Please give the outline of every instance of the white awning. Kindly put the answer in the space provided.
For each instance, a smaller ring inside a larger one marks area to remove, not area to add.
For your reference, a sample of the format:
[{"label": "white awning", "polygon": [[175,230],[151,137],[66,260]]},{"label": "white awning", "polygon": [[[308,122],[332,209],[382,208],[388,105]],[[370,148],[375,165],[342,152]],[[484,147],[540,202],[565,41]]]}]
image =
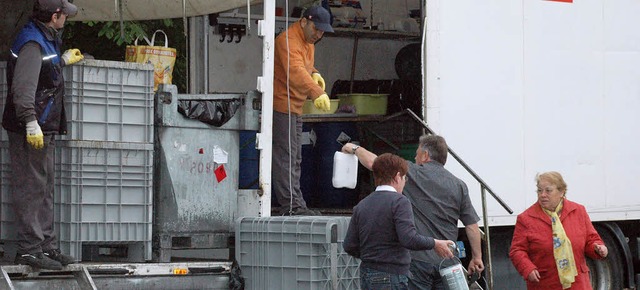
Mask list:
[{"label": "white awning", "polygon": [[76,21],[95,21],[144,20],[176,18],[204,15],[225,11],[236,8],[247,6],[248,2],[252,5],[262,3],[264,0],[98,0],[74,0],[72,3],[78,7],[78,14],[69,20]]}]

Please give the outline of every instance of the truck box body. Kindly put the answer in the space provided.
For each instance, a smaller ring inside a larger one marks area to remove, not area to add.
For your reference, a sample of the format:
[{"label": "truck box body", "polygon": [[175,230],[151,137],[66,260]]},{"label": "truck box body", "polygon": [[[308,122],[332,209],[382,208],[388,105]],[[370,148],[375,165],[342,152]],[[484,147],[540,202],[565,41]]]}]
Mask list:
[{"label": "truck box body", "polygon": [[[628,25],[637,22],[636,16],[640,9],[640,3],[633,1],[576,1],[572,3],[553,1],[458,1],[427,1],[426,64],[426,120],[433,129],[447,138],[449,144],[515,211],[511,216],[495,202],[489,201],[489,225],[515,225],[515,216],[537,201],[534,178],[537,173],[554,170],[562,173],[568,185],[567,198],[585,205],[593,221],[622,220],[636,220],[640,218],[640,204],[634,184],[640,171],[640,154],[636,148],[640,130],[636,127],[640,122],[640,32]],[[469,184],[476,209],[480,210],[479,185],[459,166],[452,161],[447,167]]]},{"label": "truck box body", "polygon": [[[537,201],[535,177],[538,172],[557,171],[561,173],[568,185],[567,198],[585,206],[592,221],[609,249],[609,258],[599,261],[588,260],[594,289],[613,289],[632,288],[640,281],[637,272],[640,210],[635,183],[640,171],[640,155],[636,148],[640,130],[636,127],[640,120],[640,32],[635,29],[640,3],[632,1],[452,1],[429,0],[426,5],[427,22],[423,40],[423,73],[425,89],[425,119],[434,131],[447,139],[449,145],[505,202],[515,213],[510,214],[491,198],[487,198],[487,222],[491,235],[492,276],[494,289],[525,289],[524,281],[513,267],[508,257],[516,216]],[[468,184],[471,198],[477,211],[482,214],[481,186],[457,161],[449,159],[446,167]]]},{"label": "truck box body", "polygon": [[[490,254],[483,257],[487,266],[492,258],[492,264],[493,289],[525,289],[524,282],[508,260],[508,251],[517,215],[537,201],[534,176],[538,173],[554,170],[562,173],[568,185],[568,198],[584,205],[609,248],[609,258],[603,262],[589,261],[595,289],[633,288],[639,276],[633,265],[638,265],[640,204],[634,184],[640,170],[640,153],[635,149],[640,130],[635,127],[640,121],[640,35],[636,16],[640,11],[640,2],[627,0],[615,1],[528,0],[512,1],[426,0],[426,16],[422,41],[423,112],[418,112],[435,132],[445,137],[449,145],[514,211],[510,215],[492,197],[487,197],[488,230],[491,234]],[[257,130],[256,147],[259,151],[259,189],[243,190],[227,186],[214,188],[225,194],[223,199],[208,199],[205,192],[193,192],[197,198],[179,200],[175,204],[158,201],[189,193],[196,188],[213,188],[213,178],[202,184],[180,172],[176,162],[156,162],[153,169],[156,174],[165,166],[166,171],[154,176],[154,239],[163,236],[166,240],[221,236],[186,248],[222,247],[236,228],[233,219],[250,216],[269,217],[271,204],[271,153],[272,125],[273,34],[298,19],[274,20],[275,1],[264,1],[264,20],[250,25],[240,44],[223,41],[206,16],[189,19],[191,94],[188,99],[215,98],[211,92],[246,92],[256,88],[261,94],[242,106],[258,111],[237,117],[227,127],[212,131],[204,125],[177,115],[155,124],[156,149],[164,150],[164,161],[177,161],[182,154],[177,139],[231,147],[238,143],[237,130]],[[409,43],[421,42],[419,37],[399,37],[360,31],[354,33],[329,36],[317,45],[316,65],[327,81],[327,92],[331,84],[342,79],[367,80],[396,78],[392,60],[400,49]],[[446,167],[466,182],[478,214],[483,215],[480,184],[451,156]],[[155,96],[155,100],[167,102],[154,109],[173,110],[169,101],[189,97],[171,89],[173,97]],[[152,264],[162,270],[187,268],[196,265],[191,261],[182,266],[172,263]],[[164,243],[160,260],[168,261],[172,250],[181,244]],[[205,130],[213,135],[202,138],[180,134]],[[193,156],[210,159],[210,151],[192,151]],[[146,138],[155,135],[142,126],[146,133],[125,137]],[[227,180],[237,181],[239,175],[234,166]],[[231,266],[225,262],[221,274],[229,276]],[[243,265],[248,273],[264,265]],[[232,148],[230,162],[237,162],[237,149]],[[197,222],[192,218],[198,214],[205,216]],[[0,80],[0,93],[7,90]],[[256,238],[255,243],[266,242]]]}]

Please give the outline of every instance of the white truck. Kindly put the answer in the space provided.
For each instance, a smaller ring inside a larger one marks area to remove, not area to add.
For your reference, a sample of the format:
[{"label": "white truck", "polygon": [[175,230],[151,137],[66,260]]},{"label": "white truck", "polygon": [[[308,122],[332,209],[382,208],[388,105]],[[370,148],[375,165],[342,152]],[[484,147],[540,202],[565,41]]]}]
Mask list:
[{"label": "white truck", "polygon": [[[638,267],[639,249],[640,201],[635,184],[640,172],[640,157],[636,145],[640,131],[636,126],[640,121],[640,68],[640,32],[633,28],[638,21],[635,15],[640,9],[640,3],[632,1],[449,1],[428,0],[426,4],[427,18],[424,42],[425,120],[437,132],[447,138],[449,144],[513,210],[515,214],[509,214],[489,197],[486,222],[490,231],[495,289],[510,289],[523,288],[523,283],[508,260],[508,252],[516,216],[537,200],[534,177],[536,173],[553,170],[562,173],[568,184],[568,198],[585,206],[593,222],[609,249],[609,257],[601,262],[589,261],[594,289],[613,289],[632,288],[639,283]],[[480,187],[477,182],[456,163],[452,162],[447,167],[468,183],[477,210],[481,210]]]},{"label": "white truck", "polygon": [[[425,15],[422,37],[409,37],[402,33],[370,33],[357,31],[336,37],[329,36],[317,45],[316,64],[329,84],[339,79],[394,79],[393,60],[400,47],[422,40],[423,112],[416,112],[437,133],[447,138],[449,145],[486,183],[482,186],[461,164],[451,158],[446,167],[468,183],[476,210],[488,218],[481,222],[490,239],[490,255],[485,254],[486,264],[492,266],[486,271],[485,284],[489,289],[525,289],[525,283],[508,260],[508,252],[516,216],[536,201],[534,177],[536,173],[552,170],[561,172],[569,185],[568,197],[584,205],[609,249],[609,257],[602,261],[589,261],[594,289],[612,289],[635,288],[640,278],[640,201],[633,186],[640,173],[640,156],[634,148],[639,135],[640,83],[640,33],[635,30],[640,3],[633,1],[573,1],[569,0],[477,1],[426,0],[422,1],[405,1],[410,8],[421,8]],[[262,111],[257,146],[260,151],[260,190],[240,193],[237,203],[239,215],[270,215],[271,103],[273,68],[273,35],[295,19],[274,18],[276,6],[291,10],[288,1],[265,1],[259,9],[265,16],[250,17],[252,9],[231,12],[228,16],[247,26],[247,33],[240,44],[218,42],[206,17],[190,17],[190,87],[193,94],[217,91],[245,91],[257,88],[262,94]],[[393,14],[396,1],[376,1],[371,10],[389,28],[395,19],[384,12]],[[109,6],[112,2],[104,5],[100,20],[119,20],[128,10]],[[189,9],[191,1],[183,1],[183,11],[173,6],[168,17],[202,15]],[[483,188],[490,188],[513,210],[512,215],[490,196],[482,203]],[[157,18],[158,10],[149,9],[148,13],[156,16],[137,16],[141,19]],[[80,8],[85,1],[76,0]],[[202,11],[211,14],[220,10]],[[420,126],[417,122],[406,126]]]},{"label": "white truck", "polygon": [[[636,149],[640,104],[640,68],[640,33],[633,29],[640,3],[632,1],[545,1],[535,0],[513,1],[459,1],[427,0],[416,4],[425,14],[422,39],[423,111],[417,112],[435,132],[444,136],[453,150],[485,183],[481,185],[460,163],[451,158],[446,167],[468,183],[475,208],[487,218],[481,222],[490,239],[490,255],[484,254],[487,265],[491,259],[491,268],[487,270],[486,286],[492,289],[525,289],[524,281],[512,266],[508,256],[516,216],[537,201],[534,178],[536,173],[553,170],[561,172],[568,183],[568,198],[584,205],[609,249],[609,257],[601,261],[589,260],[593,289],[634,289],[639,282],[640,244],[640,202],[633,184],[640,171],[640,157]],[[400,33],[396,36],[356,34],[327,36],[316,47],[316,65],[329,83],[355,75],[356,80],[393,77],[392,60],[402,46],[416,41]],[[268,146],[270,122],[263,122],[261,133],[261,181],[268,186]],[[393,6],[391,1],[375,1],[376,18],[392,23]],[[216,68],[209,79],[208,88],[239,85]],[[215,58],[212,53],[210,63],[222,68],[233,68],[237,59]],[[514,213],[510,212],[488,195],[483,206],[483,188],[491,188]],[[213,44],[209,51],[223,55],[238,47]],[[265,1],[266,12],[271,10],[271,1]],[[268,55],[270,47],[263,47],[263,57]],[[238,71],[232,78],[242,77],[243,71]],[[268,114],[269,107],[263,106],[263,114]],[[269,194],[261,198],[268,203]]]}]

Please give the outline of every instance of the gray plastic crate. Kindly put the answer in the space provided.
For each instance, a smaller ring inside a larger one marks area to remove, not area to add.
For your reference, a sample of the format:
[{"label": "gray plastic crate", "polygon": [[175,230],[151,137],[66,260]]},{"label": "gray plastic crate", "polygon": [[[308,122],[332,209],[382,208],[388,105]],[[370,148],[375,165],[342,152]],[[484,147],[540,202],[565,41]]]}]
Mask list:
[{"label": "gray plastic crate", "polygon": [[65,67],[64,71],[65,85],[65,105],[68,124],[68,134],[59,136],[59,140],[91,140],[104,141],[153,143],[153,101],[154,93],[153,66],[146,64],[97,60],[85,60],[75,65]]},{"label": "gray plastic crate", "polygon": [[0,141],[0,240],[11,240],[15,239],[15,231],[13,226],[14,216],[13,209],[11,208],[10,185],[11,172],[10,167],[10,162],[8,148],[8,141]]},{"label": "gray plastic crate", "polygon": [[343,250],[342,243],[348,227],[350,217],[341,217],[323,216],[321,217],[268,217],[262,218],[248,217],[239,219],[236,228],[236,256],[246,282],[246,289],[359,289],[359,260],[349,255]]},{"label": "gray plastic crate", "polygon": [[[131,245],[130,249],[143,249],[143,254],[135,254],[132,258],[143,260],[151,260],[152,184],[152,162],[153,144],[107,142],[69,141],[57,141],[55,164],[56,171],[54,200],[55,228],[60,247],[65,253],[69,253],[82,260],[82,244],[94,245],[123,244]],[[7,141],[0,141],[0,240],[15,240],[14,215],[11,206],[10,187],[11,172]]]},{"label": "gray plastic crate", "polygon": [[[3,61],[1,62],[0,63],[0,116],[3,115],[4,110],[4,106],[5,100],[7,96],[8,90],[8,84],[6,78],[6,76],[7,62]],[[8,137],[6,131],[2,128],[0,128],[0,141],[7,141]],[[1,116],[0,119],[1,121]]]},{"label": "gray plastic crate", "polygon": [[82,242],[100,242],[104,243],[145,242],[145,259],[151,259],[152,187],[153,144],[91,141],[58,141],[56,147],[55,166],[56,176],[54,202],[55,218],[61,249],[81,259],[82,251]]},{"label": "gray plastic crate", "polygon": [[[153,143],[153,69],[151,65],[134,63],[98,60],[85,60],[77,64],[65,67],[63,71],[65,80],[65,104],[68,130],[68,134],[58,136],[58,140],[90,140],[120,142],[132,142]],[[2,114],[8,88],[6,77],[6,62],[0,62],[0,114]],[[6,133],[3,129],[0,133],[0,141],[8,141]]]}]

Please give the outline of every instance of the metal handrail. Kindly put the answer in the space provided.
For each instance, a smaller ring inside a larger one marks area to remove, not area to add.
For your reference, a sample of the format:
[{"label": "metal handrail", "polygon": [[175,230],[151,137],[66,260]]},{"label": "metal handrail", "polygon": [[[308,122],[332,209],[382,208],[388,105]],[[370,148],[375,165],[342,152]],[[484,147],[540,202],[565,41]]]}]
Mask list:
[{"label": "metal handrail", "polygon": [[[513,210],[488,186],[486,182],[475,173],[449,146],[448,149],[449,154],[454,157],[459,164],[478,182],[480,183],[481,189],[481,195],[483,214],[484,232],[483,236],[486,242],[485,244],[486,258],[486,275],[488,278],[488,288],[493,290],[493,284],[492,265],[490,243],[490,238],[488,222],[488,217],[486,199],[486,191],[488,191],[491,195],[509,214],[513,214]],[[430,134],[435,135],[435,132],[419,117],[410,109],[405,109],[405,110],[389,116],[381,120],[384,121],[395,118],[402,115],[408,115],[423,126],[426,131]]]}]

